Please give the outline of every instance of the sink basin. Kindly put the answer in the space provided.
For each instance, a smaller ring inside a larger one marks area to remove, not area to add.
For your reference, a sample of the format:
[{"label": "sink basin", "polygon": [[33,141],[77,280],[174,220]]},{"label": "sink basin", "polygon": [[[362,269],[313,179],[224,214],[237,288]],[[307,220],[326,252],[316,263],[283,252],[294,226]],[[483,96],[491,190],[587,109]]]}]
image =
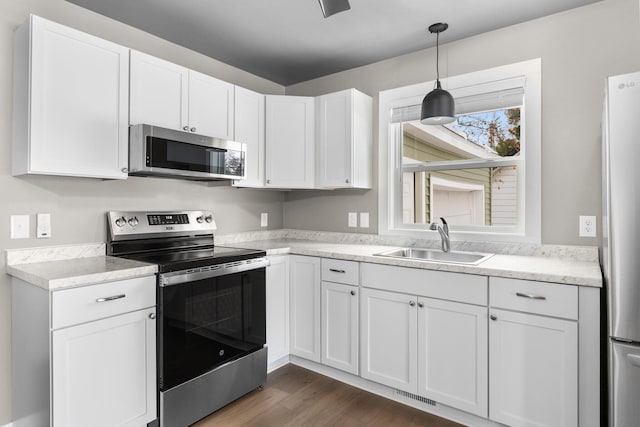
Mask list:
[{"label": "sink basin", "polygon": [[439,250],[414,248],[400,248],[376,254],[373,256],[379,256],[404,259],[418,260],[423,261],[440,262],[473,265],[479,264],[492,256],[493,254],[466,252],[455,252],[457,251],[444,252]]}]

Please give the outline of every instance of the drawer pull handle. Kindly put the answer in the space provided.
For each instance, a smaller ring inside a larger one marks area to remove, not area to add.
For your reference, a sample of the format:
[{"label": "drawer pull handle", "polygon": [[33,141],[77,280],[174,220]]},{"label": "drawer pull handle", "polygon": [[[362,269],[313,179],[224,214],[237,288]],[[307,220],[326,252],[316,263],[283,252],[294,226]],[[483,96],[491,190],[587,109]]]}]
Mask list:
[{"label": "drawer pull handle", "polygon": [[337,269],[330,268],[329,271],[336,273],[340,273],[343,274],[347,272],[345,270]]},{"label": "drawer pull handle", "polygon": [[542,295],[538,295],[525,293],[518,292],[517,291],[516,296],[526,298],[540,300],[546,300],[546,297]]},{"label": "drawer pull handle", "polygon": [[126,294],[119,294],[121,295],[117,295],[106,297],[96,299],[96,302],[99,303],[111,301],[123,298],[127,297],[126,296]]}]

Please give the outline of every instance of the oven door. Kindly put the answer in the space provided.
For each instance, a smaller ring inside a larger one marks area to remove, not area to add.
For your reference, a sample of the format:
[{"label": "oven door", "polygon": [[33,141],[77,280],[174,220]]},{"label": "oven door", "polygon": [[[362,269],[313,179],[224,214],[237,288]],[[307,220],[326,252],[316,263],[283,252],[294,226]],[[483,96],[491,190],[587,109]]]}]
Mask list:
[{"label": "oven door", "polygon": [[265,267],[207,278],[202,278],[172,285],[159,287],[158,304],[159,321],[158,326],[158,366],[159,372],[158,385],[161,391],[165,391],[210,371],[223,364],[262,348],[266,342],[265,275]]}]

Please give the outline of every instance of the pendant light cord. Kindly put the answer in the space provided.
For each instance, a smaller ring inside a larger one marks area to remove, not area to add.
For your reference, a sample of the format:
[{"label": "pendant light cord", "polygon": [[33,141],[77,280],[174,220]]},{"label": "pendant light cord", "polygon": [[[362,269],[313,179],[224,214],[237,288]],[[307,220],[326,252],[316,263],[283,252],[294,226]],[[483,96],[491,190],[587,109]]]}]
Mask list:
[{"label": "pendant light cord", "polygon": [[437,81],[436,85],[439,81],[439,33],[441,32],[437,32],[436,34],[437,40],[437,61],[436,65],[437,73],[437,78],[436,81]]}]

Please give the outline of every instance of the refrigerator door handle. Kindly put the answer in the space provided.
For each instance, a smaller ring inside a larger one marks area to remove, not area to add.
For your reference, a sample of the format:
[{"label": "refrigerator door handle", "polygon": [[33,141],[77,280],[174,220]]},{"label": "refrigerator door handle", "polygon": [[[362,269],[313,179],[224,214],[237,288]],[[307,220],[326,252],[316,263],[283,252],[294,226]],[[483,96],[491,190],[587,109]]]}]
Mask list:
[{"label": "refrigerator door handle", "polygon": [[627,353],[627,358],[630,364],[636,367],[640,368],[640,355],[628,354]]}]

